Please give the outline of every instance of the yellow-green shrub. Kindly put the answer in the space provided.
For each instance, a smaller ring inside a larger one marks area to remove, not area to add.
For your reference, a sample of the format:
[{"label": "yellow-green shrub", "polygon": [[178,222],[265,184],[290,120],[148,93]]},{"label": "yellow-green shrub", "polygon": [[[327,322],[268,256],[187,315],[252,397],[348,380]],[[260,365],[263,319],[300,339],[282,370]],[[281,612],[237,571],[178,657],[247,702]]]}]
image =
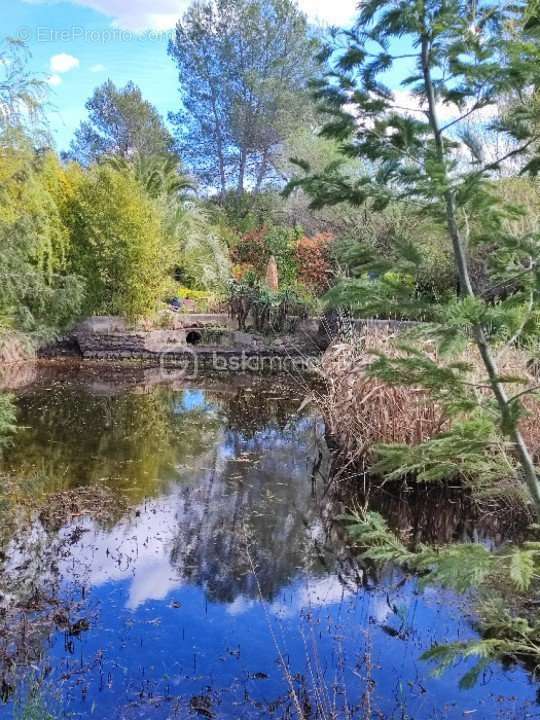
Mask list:
[{"label": "yellow-green shrub", "polygon": [[149,198],[131,174],[104,165],[94,167],[82,177],[75,194],[71,207],[72,269],[86,279],[86,293],[85,312],[89,314],[120,314],[132,319],[152,314],[167,288],[171,261],[169,244],[163,231],[161,215],[158,206]]}]

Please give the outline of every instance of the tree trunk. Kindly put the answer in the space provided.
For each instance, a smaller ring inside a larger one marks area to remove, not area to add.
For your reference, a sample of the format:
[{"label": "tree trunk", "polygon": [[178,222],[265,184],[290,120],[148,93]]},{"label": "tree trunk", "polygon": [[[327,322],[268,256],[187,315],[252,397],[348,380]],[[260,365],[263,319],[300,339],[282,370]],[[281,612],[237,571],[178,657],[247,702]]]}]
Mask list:
[{"label": "tree trunk", "polygon": [[[473,336],[489,378],[489,382],[498,405],[502,420],[503,430],[508,434],[514,445],[531,496],[536,505],[536,511],[540,515],[540,482],[529,450],[516,422],[513,417],[508,396],[504,384],[500,382],[498,369],[484,328],[477,324],[473,329]],[[452,243],[459,281],[460,293],[463,297],[476,297],[471,281],[465,244],[459,229],[453,192],[449,187],[443,195],[446,206],[447,226]],[[435,95],[430,68],[430,38],[424,33],[421,51],[422,67],[428,104],[428,115],[444,180],[448,181],[445,164],[446,158],[444,144],[438,120]]]},{"label": "tree trunk", "polygon": [[207,65],[208,78],[211,94],[212,113],[214,118],[215,135],[216,153],[217,151],[220,179],[220,200],[223,201],[226,194],[226,183],[225,164],[223,142],[220,114],[218,110],[218,105],[216,92],[213,83],[211,74]]},{"label": "tree trunk", "polygon": [[268,162],[268,151],[265,149],[263,153],[263,156],[260,164],[255,187],[255,192],[257,195],[260,191],[264,177],[266,173]]},{"label": "tree trunk", "polygon": [[242,148],[240,156],[239,170],[237,186],[237,193],[239,196],[243,195],[244,191],[245,176],[247,159],[245,150]]}]

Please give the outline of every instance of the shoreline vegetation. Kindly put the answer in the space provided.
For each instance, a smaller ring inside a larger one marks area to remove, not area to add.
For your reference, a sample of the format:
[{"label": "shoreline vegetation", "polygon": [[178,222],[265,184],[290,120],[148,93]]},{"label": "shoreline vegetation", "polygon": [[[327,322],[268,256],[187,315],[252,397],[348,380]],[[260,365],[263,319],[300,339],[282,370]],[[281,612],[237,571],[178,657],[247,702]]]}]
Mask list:
[{"label": "shoreline vegetation", "polygon": [[[499,3],[462,0],[364,0],[350,29],[315,27],[294,0],[200,0],[180,16],[162,61],[175,65],[179,79],[166,120],[132,80],[120,88],[110,78],[93,90],[68,150],[57,151],[47,122],[51,89],[46,77],[33,72],[27,45],[7,37],[0,46],[0,364],[7,367],[60,351],[75,354],[45,390],[30,370],[0,397],[0,508],[6,516],[39,500],[37,524],[44,537],[69,525],[75,548],[81,538],[76,518],[114,515],[114,499],[101,489],[101,481],[121,476],[139,504],[173,476],[176,502],[185,503],[178,488],[197,460],[206,472],[209,448],[222,453],[213,470],[237,499],[250,494],[239,466],[251,464],[250,447],[262,448],[253,466],[258,474],[267,450],[274,463],[256,478],[261,486],[281,473],[292,431],[294,450],[302,455],[304,409],[315,405],[314,436],[324,421],[332,465],[330,476],[318,444],[310,479],[313,497],[355,570],[356,591],[394,569],[416,587],[449,590],[469,607],[478,636],[436,641],[421,656],[440,673],[471,659],[461,687],[471,689],[491,663],[520,663],[537,679],[540,669],[540,3],[534,0]],[[254,373],[241,392],[207,402],[204,387],[187,391],[211,370]],[[247,542],[234,544],[235,587],[250,586],[267,613],[272,594],[263,597]],[[20,432],[36,452],[28,477],[1,476]],[[263,389],[267,368],[292,374],[305,400],[290,408],[287,388]],[[290,493],[301,490],[280,480],[286,530],[303,522]],[[79,428],[79,392],[88,413],[101,412],[95,447]],[[292,715],[311,720],[311,706],[302,704],[284,662]],[[38,390],[28,428],[20,419],[26,388]],[[92,360],[126,360],[111,380]],[[272,576],[273,525],[260,554]],[[21,661],[1,698],[7,701],[27,668]],[[213,718],[208,699],[197,695],[189,710]],[[321,358],[316,378],[301,377],[298,366]],[[197,566],[195,545],[174,547],[175,562],[189,548],[191,568]],[[36,468],[53,468],[45,495]],[[70,416],[73,445],[56,432]],[[213,555],[208,588],[224,570]],[[217,527],[207,544],[229,546]],[[66,631],[69,645],[73,628],[62,619],[49,625]],[[100,467],[101,454],[110,454],[111,477]],[[63,414],[45,398],[57,389]],[[306,568],[321,560],[311,543]],[[249,610],[254,597],[230,593]],[[272,494],[256,499],[271,515]],[[49,425],[39,425],[42,406],[50,413]],[[257,503],[249,502],[250,520],[257,524]],[[0,539],[0,569],[9,563]],[[170,568],[165,564],[157,569],[161,581]],[[78,454],[89,441],[88,459]],[[48,499],[59,511],[45,511]]]},{"label": "shoreline vegetation", "polygon": [[[461,659],[475,657],[476,665],[461,679],[462,688],[471,687],[491,662],[502,660],[523,662],[535,676],[540,664],[540,627],[537,617],[537,604],[540,600],[540,529],[535,522],[536,514],[511,446],[504,436],[476,421],[476,407],[468,414],[448,415],[443,402],[438,402],[424,386],[381,379],[376,370],[380,358],[398,361],[411,356],[411,338],[405,333],[366,330],[351,343],[335,342],[324,354],[321,367],[326,389],[312,397],[325,419],[328,444],[333,452],[330,496],[345,509],[340,519],[359,558],[379,570],[394,565],[419,578],[422,587],[442,587],[469,596],[475,621],[482,637],[473,643],[453,642],[427,650],[422,658],[433,663],[439,674]],[[536,366],[527,349],[505,348],[501,354],[501,371],[509,377],[519,377],[525,389],[537,387]],[[540,446],[539,433],[540,401],[532,394],[528,396],[520,428],[537,463]],[[467,361],[468,374],[462,381],[476,387],[483,367],[472,346],[452,358],[452,363]],[[462,522],[448,521],[441,532],[436,516],[441,496],[443,508],[456,503]],[[428,503],[429,522],[425,514],[421,524],[406,511],[408,502],[416,503],[419,497]],[[486,535],[467,536],[467,518],[476,518],[485,528]],[[432,343],[424,341],[422,352],[432,361],[439,359]],[[489,388],[480,387],[479,394],[489,393]],[[451,441],[453,453],[444,446]],[[430,537],[429,527],[438,528]],[[416,336],[415,353],[420,351]],[[457,425],[459,442],[455,444]]]},{"label": "shoreline vegetation", "polygon": [[[472,344],[461,352],[448,357],[438,354],[436,343],[426,340],[412,331],[388,331],[367,327],[350,343],[336,340],[322,357],[322,373],[327,391],[318,399],[326,420],[330,444],[338,449],[341,464],[357,471],[364,467],[367,473],[383,482],[402,481],[406,484],[440,482],[470,490],[479,500],[493,498],[500,494],[524,506],[531,505],[531,499],[520,482],[519,469],[512,455],[512,444],[496,431],[483,436],[480,422],[476,434],[470,433],[471,447],[463,446],[454,459],[431,456],[433,441],[450,433],[454,423],[475,422],[477,407],[463,411],[456,420],[448,410],[447,399],[457,386],[444,388],[444,397],[433,394],[422,382],[422,376],[418,374],[416,387],[413,378],[380,373],[380,361],[402,364],[417,355],[438,366],[443,374],[458,365],[467,369],[457,384],[466,388],[473,388],[480,398],[489,396],[490,387],[483,383],[483,367],[478,352]],[[538,383],[535,359],[527,349],[503,348],[500,357],[500,373],[515,382],[519,378],[520,388],[525,398],[526,411],[520,421],[520,428],[536,461],[540,458],[540,399],[533,393]],[[414,456],[417,462],[409,467],[394,461],[393,446],[396,453],[401,445],[417,449]],[[486,455],[484,464],[475,454],[474,442]]]}]

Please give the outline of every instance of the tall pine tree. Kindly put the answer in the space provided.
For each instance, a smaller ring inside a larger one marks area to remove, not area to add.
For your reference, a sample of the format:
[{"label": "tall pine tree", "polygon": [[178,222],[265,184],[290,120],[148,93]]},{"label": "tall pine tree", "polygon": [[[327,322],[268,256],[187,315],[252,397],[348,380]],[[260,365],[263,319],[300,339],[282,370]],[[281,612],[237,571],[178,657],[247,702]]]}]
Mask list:
[{"label": "tall pine tree", "polygon": [[[340,162],[330,164],[323,172],[312,173],[306,163],[298,162],[305,174],[290,185],[289,192],[300,186],[311,196],[313,208],[347,202],[357,205],[369,202],[377,210],[395,201],[410,203],[444,230],[455,264],[457,295],[449,308],[437,308],[439,324],[429,330],[445,345],[463,335],[475,341],[497,409],[499,426],[511,442],[532,498],[540,506],[540,484],[530,451],[519,429],[522,392],[509,393],[509,379],[501,378],[494,349],[497,340],[492,331],[495,316],[511,327],[518,301],[530,313],[538,302],[540,287],[540,238],[537,233],[517,234],[509,229],[508,219],[519,215],[520,208],[503,203],[496,182],[509,163],[520,163],[522,172],[535,173],[540,169],[538,95],[540,79],[539,46],[535,35],[535,24],[524,2],[505,3],[471,0],[369,0],[363,4],[354,30],[334,34],[334,43],[324,55],[331,67],[324,80],[316,84],[316,95],[331,119],[322,133],[339,141],[345,158],[361,158],[370,171],[359,177],[340,172]],[[359,266],[362,270],[396,270],[408,273],[423,259],[421,237],[417,243],[402,244],[398,266],[381,257],[365,256]],[[365,286],[354,279],[341,284],[335,297],[362,310],[377,304]],[[471,249],[484,248],[491,287],[482,290],[475,285],[471,269]],[[426,362],[416,373],[416,380],[428,387],[437,385],[437,368]],[[505,142],[483,147],[471,127],[481,127],[483,138],[503,138]],[[399,375],[399,366],[380,363],[378,369],[390,379]],[[400,88],[391,90],[384,80],[401,75]],[[515,341],[526,320],[522,317],[511,341]],[[493,297],[503,296],[495,306]]]}]

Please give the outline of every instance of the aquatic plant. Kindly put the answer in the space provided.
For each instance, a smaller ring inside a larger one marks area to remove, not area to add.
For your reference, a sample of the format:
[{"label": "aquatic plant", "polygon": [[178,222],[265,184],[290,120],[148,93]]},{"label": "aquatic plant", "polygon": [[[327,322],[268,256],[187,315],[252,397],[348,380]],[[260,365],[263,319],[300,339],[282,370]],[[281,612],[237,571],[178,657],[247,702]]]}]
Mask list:
[{"label": "aquatic plant", "polygon": [[55,716],[51,714],[47,708],[46,702],[43,696],[39,683],[33,681],[26,695],[23,699],[16,700],[14,704],[14,709],[13,720],[55,720]]}]

